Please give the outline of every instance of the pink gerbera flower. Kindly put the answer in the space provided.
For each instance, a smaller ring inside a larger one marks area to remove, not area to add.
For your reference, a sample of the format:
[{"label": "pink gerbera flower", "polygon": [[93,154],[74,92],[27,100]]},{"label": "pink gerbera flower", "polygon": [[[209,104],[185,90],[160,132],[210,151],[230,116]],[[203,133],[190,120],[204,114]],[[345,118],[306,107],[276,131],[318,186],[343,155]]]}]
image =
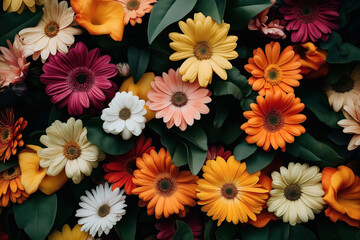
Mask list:
[{"label": "pink gerbera flower", "polygon": [[209,108],[204,104],[211,102],[211,97],[210,99],[211,92],[207,89],[199,85],[198,81],[191,83],[182,81],[182,77],[179,72],[179,68],[177,71],[170,69],[167,75],[165,72],[162,77],[155,77],[155,81],[151,83],[152,89],[148,93],[148,100],[147,104],[151,110],[156,112],[155,118],[163,118],[163,120],[170,129],[174,124],[183,131],[189,126],[193,125],[194,119],[199,120],[200,118],[200,114],[205,114],[209,113]]},{"label": "pink gerbera flower", "polygon": [[150,5],[158,0],[116,0],[114,1],[120,2],[124,9],[124,25],[128,25],[129,21],[132,26],[135,26],[136,23],[141,24],[142,22],[142,17],[146,14],[144,13],[149,13],[152,11],[153,5]]},{"label": "pink gerbera flower", "polygon": [[284,0],[284,5],[279,9],[280,13],[284,14],[284,19],[288,21],[286,28],[289,31],[293,31],[291,35],[291,42],[305,42],[310,41],[316,42],[319,38],[323,41],[327,41],[332,30],[336,30],[338,26],[337,22],[339,18],[339,14],[337,11],[342,2],[335,0]]},{"label": "pink gerbera flower", "polygon": [[108,79],[117,75],[117,69],[115,65],[110,63],[110,55],[100,56],[100,50],[97,48],[89,52],[84,43],[78,42],[75,47],[69,50],[68,54],[59,53],[54,56],[50,56],[49,62],[45,63],[43,67],[44,72],[40,78],[41,82],[47,85],[45,91],[51,98],[51,102],[62,108],[67,105],[68,111],[70,115],[82,115],[84,107],[91,111],[98,110],[102,110],[108,100],[114,97],[117,88],[116,84]]}]

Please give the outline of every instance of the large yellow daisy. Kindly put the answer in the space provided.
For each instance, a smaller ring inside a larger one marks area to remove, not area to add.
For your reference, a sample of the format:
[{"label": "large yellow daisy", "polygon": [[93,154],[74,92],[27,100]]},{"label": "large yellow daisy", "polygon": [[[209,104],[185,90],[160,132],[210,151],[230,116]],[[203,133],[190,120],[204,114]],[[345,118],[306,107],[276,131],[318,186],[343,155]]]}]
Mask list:
[{"label": "large yellow daisy", "polygon": [[227,36],[230,26],[231,25],[225,23],[219,24],[210,17],[206,17],[201,13],[195,13],[194,20],[189,18],[186,22],[180,21],[179,26],[184,34],[173,32],[168,35],[174,41],[170,43],[170,47],[176,51],[170,56],[170,60],[175,61],[186,59],[180,67],[180,72],[183,81],[187,81],[194,82],[197,77],[199,82],[202,87],[206,87],[210,83],[211,83],[213,71],[221,78],[226,81],[227,75],[225,69],[231,69],[232,65],[228,60],[234,59],[239,55],[234,50],[237,46],[236,42],[238,38],[235,36]]}]

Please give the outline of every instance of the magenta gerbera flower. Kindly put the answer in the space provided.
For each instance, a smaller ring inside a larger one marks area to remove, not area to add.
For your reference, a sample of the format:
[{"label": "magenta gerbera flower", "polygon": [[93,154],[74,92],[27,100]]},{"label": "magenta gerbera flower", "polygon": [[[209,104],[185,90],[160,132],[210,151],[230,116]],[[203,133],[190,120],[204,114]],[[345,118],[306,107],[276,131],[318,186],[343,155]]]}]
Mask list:
[{"label": "magenta gerbera flower", "polygon": [[98,110],[102,110],[110,99],[114,97],[117,87],[115,83],[108,79],[117,75],[117,69],[115,65],[110,63],[110,55],[100,56],[100,51],[97,47],[89,52],[85,44],[79,41],[75,47],[69,50],[68,54],[58,53],[54,56],[50,56],[49,62],[45,63],[43,67],[44,72],[40,78],[41,82],[47,85],[45,91],[51,98],[51,102],[58,105],[60,109],[67,105],[68,111],[70,115],[82,115],[84,108],[91,113]]},{"label": "magenta gerbera flower", "polygon": [[336,0],[284,0],[284,5],[279,9],[280,13],[284,14],[284,19],[288,21],[286,28],[286,30],[291,31],[291,42],[305,42],[310,41],[316,42],[319,38],[323,41],[327,41],[332,30],[336,30],[338,26],[339,13],[337,11],[341,4],[341,2]]}]

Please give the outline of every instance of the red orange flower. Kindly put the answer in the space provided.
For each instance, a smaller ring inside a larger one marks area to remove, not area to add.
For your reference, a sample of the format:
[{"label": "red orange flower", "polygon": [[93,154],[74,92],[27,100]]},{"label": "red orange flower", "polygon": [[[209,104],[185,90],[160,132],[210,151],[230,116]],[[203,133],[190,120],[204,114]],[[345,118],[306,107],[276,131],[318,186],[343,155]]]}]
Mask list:
[{"label": "red orange flower", "polygon": [[8,169],[0,173],[0,207],[5,207],[9,205],[10,200],[12,201],[11,202],[20,204],[30,196],[25,192],[24,188],[21,183],[21,171],[19,167],[20,166],[16,166]]}]

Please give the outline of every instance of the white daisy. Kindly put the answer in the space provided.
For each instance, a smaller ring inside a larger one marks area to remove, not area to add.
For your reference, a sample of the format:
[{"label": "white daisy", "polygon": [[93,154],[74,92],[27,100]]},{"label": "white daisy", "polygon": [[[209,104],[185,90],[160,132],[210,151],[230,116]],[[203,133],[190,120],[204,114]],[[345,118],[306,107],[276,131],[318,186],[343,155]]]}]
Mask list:
[{"label": "white daisy", "polygon": [[66,176],[72,179],[75,184],[78,184],[84,177],[84,175],[89,176],[94,168],[98,167],[98,161],[105,159],[105,154],[87,139],[87,129],[83,125],[81,120],[76,120],[73,118],[69,118],[66,124],[56,120],[52,125],[46,129],[46,135],[42,135],[40,138],[40,142],[48,148],[39,149],[38,154],[41,158],[40,162],[40,166],[45,169],[46,175],[54,176],[58,175],[65,167]]},{"label": "white daisy", "polygon": [[351,151],[359,147],[360,145],[360,99],[352,106],[348,105],[344,106],[344,113],[345,119],[338,121],[338,125],[344,128],[343,132],[347,134],[354,134],[354,135],[350,141],[347,148],[350,152]]},{"label": "white daisy", "polygon": [[91,190],[91,193],[86,190],[86,196],[82,196],[79,200],[83,201],[79,203],[81,208],[76,211],[76,217],[81,217],[78,221],[78,225],[83,225],[81,231],[87,232],[95,238],[96,232],[100,238],[103,232],[107,235],[116,223],[121,220],[122,216],[127,212],[123,209],[127,206],[125,202],[126,195],[124,195],[124,190],[120,191],[119,187],[111,191],[112,187],[106,182],[104,186],[99,184],[96,188]]},{"label": "white daisy", "polygon": [[118,92],[109,104],[109,108],[104,109],[102,112],[101,118],[104,122],[103,124],[103,128],[105,132],[115,134],[113,135],[121,134],[123,139],[126,140],[130,139],[132,135],[139,136],[142,132],[145,127],[145,123],[146,119],[144,116],[147,112],[145,108],[144,109],[145,102],[144,100],[140,100],[138,96],[133,96],[132,91],[128,92],[124,91],[120,93]]},{"label": "white daisy", "polygon": [[44,14],[36,27],[26,28],[20,31],[19,34],[28,50],[28,56],[32,54],[35,61],[40,55],[44,63],[49,56],[49,54],[55,55],[58,51],[66,54],[68,51],[68,47],[72,45],[75,42],[74,35],[81,34],[81,30],[71,26],[75,25],[74,16],[74,12],[72,8],[68,8],[68,4],[65,0],[58,3],[58,0],[46,0],[43,7]]},{"label": "white daisy", "polygon": [[278,218],[282,217],[284,222],[288,222],[293,226],[298,223],[306,222],[310,219],[312,220],[315,218],[314,213],[320,213],[323,208],[325,203],[322,198],[325,194],[322,188],[322,184],[320,183],[322,175],[319,171],[320,169],[316,166],[308,167],[310,165],[290,162],[287,169],[283,165],[280,169],[280,173],[276,171],[272,173],[272,185],[273,189],[269,192],[271,196],[267,202],[268,210],[269,212],[273,212]]}]

